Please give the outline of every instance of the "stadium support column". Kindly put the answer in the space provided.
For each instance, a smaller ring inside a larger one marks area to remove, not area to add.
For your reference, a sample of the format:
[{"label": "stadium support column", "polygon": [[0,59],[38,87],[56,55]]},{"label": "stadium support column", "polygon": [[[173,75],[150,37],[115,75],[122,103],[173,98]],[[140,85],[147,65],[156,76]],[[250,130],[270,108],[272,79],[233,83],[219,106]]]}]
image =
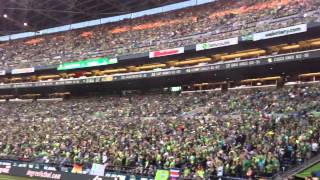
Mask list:
[{"label": "stadium support column", "polygon": [[225,81],[227,82],[221,84],[221,91],[223,92],[227,92],[230,84],[229,81]]},{"label": "stadium support column", "polygon": [[298,81],[298,76],[296,75],[292,75],[284,74],[284,73],[280,76],[282,77],[278,80],[277,81],[277,87],[280,88],[284,86],[286,84],[284,83],[290,82],[294,82]]},{"label": "stadium support column", "polygon": [[277,88],[282,88],[284,85],[286,81],[285,82],[285,77],[284,76],[280,76],[282,77],[278,80],[277,80],[276,84]]},{"label": "stadium support column", "polygon": [[287,81],[286,82],[287,79],[285,75],[282,75],[280,79],[277,80],[277,88],[280,88],[278,89],[282,88]]}]

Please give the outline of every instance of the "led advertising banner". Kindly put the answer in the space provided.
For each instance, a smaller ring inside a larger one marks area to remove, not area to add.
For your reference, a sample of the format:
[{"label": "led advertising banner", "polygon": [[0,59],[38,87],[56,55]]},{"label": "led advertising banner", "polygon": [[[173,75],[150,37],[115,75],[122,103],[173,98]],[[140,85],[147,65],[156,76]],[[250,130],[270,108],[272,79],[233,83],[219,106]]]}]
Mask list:
[{"label": "led advertising banner", "polygon": [[14,69],[10,72],[13,74],[17,74],[30,73],[34,72],[35,69],[33,68],[24,68],[22,69]]},{"label": "led advertising banner", "polygon": [[167,56],[178,54],[180,54],[184,53],[184,47],[180,47],[178,48],[170,49],[162,50],[151,52],[149,54],[149,58],[153,58]]},{"label": "led advertising banner", "polygon": [[234,45],[238,44],[239,40],[239,38],[237,37],[235,38],[233,38],[222,40],[211,42],[199,44],[196,45],[196,51],[198,51],[210,49],[222,47]]},{"label": "led advertising banner", "polygon": [[300,25],[292,26],[284,28],[273,30],[265,32],[257,33],[253,34],[253,41],[264,40],[262,39],[267,39],[284,36],[299,33],[306,32],[307,30],[307,24],[302,24]]},{"label": "led advertising banner", "polygon": [[110,59],[106,57],[103,58],[89,59],[83,61],[73,62],[64,63],[58,66],[57,70],[68,70],[73,69],[84,68],[98,66],[113,64],[119,63],[118,62],[117,58],[114,58]]}]

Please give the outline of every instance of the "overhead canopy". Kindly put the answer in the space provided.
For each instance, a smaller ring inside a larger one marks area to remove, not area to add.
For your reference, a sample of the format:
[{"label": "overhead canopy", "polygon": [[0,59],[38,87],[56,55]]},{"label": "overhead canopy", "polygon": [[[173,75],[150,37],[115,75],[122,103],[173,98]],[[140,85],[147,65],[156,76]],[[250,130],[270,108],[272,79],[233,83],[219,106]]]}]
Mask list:
[{"label": "overhead canopy", "polygon": [[[92,20],[109,17],[121,15],[144,10],[185,1],[187,0],[80,0],[40,0],[42,1],[34,0],[0,0],[0,36],[19,33],[32,31],[33,32],[44,29],[75,23]],[[23,26],[26,21],[27,26]],[[6,13],[7,17],[3,17]]]}]

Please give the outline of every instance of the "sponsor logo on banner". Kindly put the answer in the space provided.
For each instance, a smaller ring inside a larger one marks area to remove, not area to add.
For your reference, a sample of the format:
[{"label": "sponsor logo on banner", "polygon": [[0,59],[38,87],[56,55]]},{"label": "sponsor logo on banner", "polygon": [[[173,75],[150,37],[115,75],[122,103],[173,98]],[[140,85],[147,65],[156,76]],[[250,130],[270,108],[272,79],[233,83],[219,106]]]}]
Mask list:
[{"label": "sponsor logo on banner", "polygon": [[26,73],[30,73],[34,72],[34,68],[24,68],[22,69],[14,69],[10,72],[13,74],[19,74]]},{"label": "sponsor logo on banner", "polygon": [[304,32],[308,31],[307,30],[307,24],[302,24],[300,25],[292,26],[275,30],[265,32],[257,33],[253,34],[253,40],[256,41],[264,39],[266,39],[278,37],[294,34]]},{"label": "sponsor logo on banner", "polygon": [[61,179],[61,174],[55,173],[44,171],[38,171],[28,170],[26,174],[26,176],[33,177],[47,178],[52,179]]},{"label": "sponsor logo on banner", "polygon": [[157,51],[151,52],[149,54],[149,58],[153,58],[167,56],[171,55],[180,54],[184,53],[184,47],[178,47],[180,48],[169,49]]},{"label": "sponsor logo on banner", "polygon": [[7,166],[3,167],[0,167],[0,174],[9,174],[10,172],[11,166]]},{"label": "sponsor logo on banner", "polygon": [[[33,168],[29,168],[19,167],[21,162],[0,162],[0,174],[4,174],[21,177],[38,178],[44,179],[61,180],[113,180],[114,178],[96,175],[94,176],[87,174],[75,174],[71,173],[67,170],[63,171],[53,171],[43,170],[42,167],[39,170],[39,164],[33,164],[32,162]],[[28,166],[32,165],[27,163],[27,167]],[[22,162],[23,166],[26,164]]]},{"label": "sponsor logo on banner", "polygon": [[253,34],[249,34],[251,35],[245,35],[240,37],[240,41],[253,41]]},{"label": "sponsor logo on banner", "polygon": [[216,48],[223,47],[227,46],[234,45],[238,44],[239,40],[237,36],[236,38],[233,38],[222,40],[211,42],[201,44],[197,44],[196,47],[196,51],[200,51],[203,50]]}]

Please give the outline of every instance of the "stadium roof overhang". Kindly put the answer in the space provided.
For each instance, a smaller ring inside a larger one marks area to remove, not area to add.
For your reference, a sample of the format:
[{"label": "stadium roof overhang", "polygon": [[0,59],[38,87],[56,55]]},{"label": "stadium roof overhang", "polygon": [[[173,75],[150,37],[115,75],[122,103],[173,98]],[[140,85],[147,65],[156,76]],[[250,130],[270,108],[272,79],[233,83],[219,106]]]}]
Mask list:
[{"label": "stadium roof overhang", "polygon": [[170,87],[184,85],[192,85],[196,83],[232,82],[237,83],[244,79],[248,79],[269,77],[280,76],[289,80],[296,78],[299,74],[316,72],[320,72],[320,63],[319,58],[314,58],[310,59],[307,59],[303,61],[294,61],[265,65],[261,65],[242,67],[231,69],[206,72],[196,72],[188,74],[181,74],[169,76],[156,77],[124,80],[118,81],[108,81],[90,84],[79,84],[59,86],[33,87],[27,88],[5,89],[0,89],[0,94],[11,94],[16,95],[20,94],[37,93],[44,94],[62,92],[70,92],[73,94],[84,94],[94,92],[101,92],[108,93],[121,92],[121,90],[134,90],[138,89],[143,90],[158,88]]},{"label": "stadium roof overhang", "polygon": [[[153,8],[184,1],[186,0],[80,0],[43,0],[39,1],[31,0],[0,0],[0,35],[6,35],[24,32],[33,31],[49,28],[96,19],[115,16]],[[29,26],[24,26],[25,21]],[[2,17],[5,15],[6,13],[6,17]]]}]

